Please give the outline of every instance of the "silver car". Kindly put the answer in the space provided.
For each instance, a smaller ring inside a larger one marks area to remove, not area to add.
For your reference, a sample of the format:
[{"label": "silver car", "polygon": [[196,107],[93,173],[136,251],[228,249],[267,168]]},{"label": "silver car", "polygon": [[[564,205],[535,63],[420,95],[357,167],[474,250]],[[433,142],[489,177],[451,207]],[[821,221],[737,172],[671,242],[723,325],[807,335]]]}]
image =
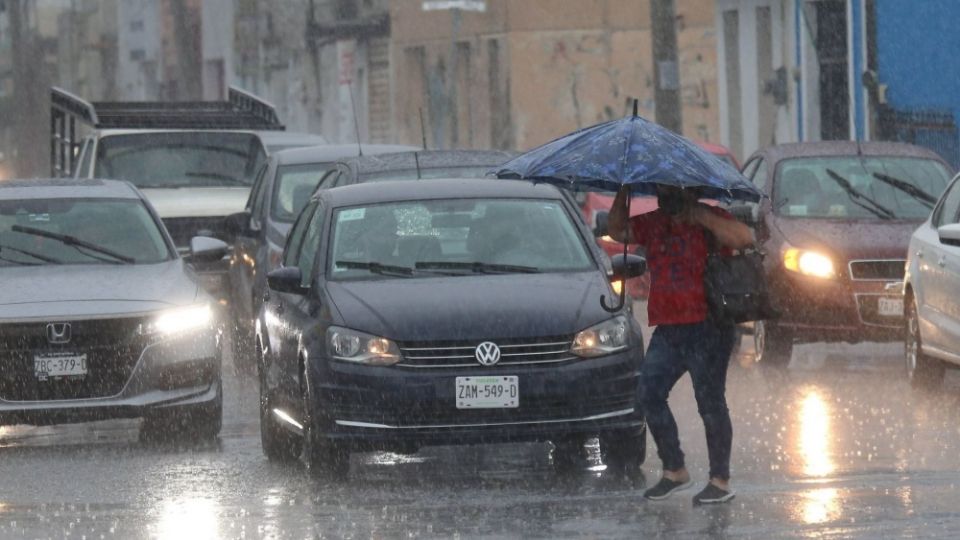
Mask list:
[{"label": "silver car", "polygon": [[[143,416],[143,437],[179,435],[198,440],[216,439],[221,426],[222,394],[220,367],[220,339],[214,302],[200,287],[191,267],[179,255],[155,211],[136,188],[126,182],[78,179],[0,181],[0,419],[0,423],[54,424]],[[191,240],[191,258],[198,262],[223,258],[228,246],[215,238],[196,237]]]}]

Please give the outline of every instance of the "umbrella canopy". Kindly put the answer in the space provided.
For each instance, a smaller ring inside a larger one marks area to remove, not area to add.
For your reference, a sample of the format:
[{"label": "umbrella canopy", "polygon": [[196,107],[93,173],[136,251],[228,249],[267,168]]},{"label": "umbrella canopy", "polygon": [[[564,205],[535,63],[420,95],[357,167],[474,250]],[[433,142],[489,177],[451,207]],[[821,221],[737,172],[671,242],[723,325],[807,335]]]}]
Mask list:
[{"label": "umbrella canopy", "polygon": [[557,139],[525,153],[504,164],[494,171],[500,178],[519,178],[548,182],[568,189],[581,190],[618,191],[623,185],[629,185],[634,193],[654,195],[656,183],[686,188],[695,187],[703,188],[703,197],[719,200],[758,201],[762,196],[761,192],[731,165],[703,150],[695,143],[633,113],[635,115],[585,128]]}]

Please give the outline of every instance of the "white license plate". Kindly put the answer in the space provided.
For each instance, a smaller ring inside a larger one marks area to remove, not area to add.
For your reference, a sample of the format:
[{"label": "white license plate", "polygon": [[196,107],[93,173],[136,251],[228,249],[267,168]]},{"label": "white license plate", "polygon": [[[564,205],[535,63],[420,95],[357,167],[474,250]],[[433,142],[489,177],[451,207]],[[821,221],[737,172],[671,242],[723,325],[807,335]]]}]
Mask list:
[{"label": "white license plate", "polygon": [[87,374],[87,354],[82,354],[65,353],[61,354],[52,354],[34,355],[35,376],[41,380],[45,380],[50,377],[82,376]]},{"label": "white license plate", "polygon": [[456,377],[456,397],[458,409],[507,408],[516,408],[519,404],[519,385],[517,376],[482,376],[478,377]]},{"label": "white license plate", "polygon": [[894,298],[880,297],[878,300],[878,312],[880,316],[898,317],[902,317],[904,313],[904,304],[902,298]]}]

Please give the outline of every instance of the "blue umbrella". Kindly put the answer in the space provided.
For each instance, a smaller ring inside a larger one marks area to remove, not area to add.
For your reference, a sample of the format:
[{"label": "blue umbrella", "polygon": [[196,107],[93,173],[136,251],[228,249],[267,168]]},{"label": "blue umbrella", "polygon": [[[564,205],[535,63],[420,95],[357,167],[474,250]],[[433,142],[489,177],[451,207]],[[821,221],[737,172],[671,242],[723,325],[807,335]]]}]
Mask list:
[{"label": "blue umbrella", "polygon": [[[519,178],[551,183],[571,190],[616,191],[628,185],[635,194],[655,195],[657,184],[688,188],[701,188],[704,197],[726,201],[732,200],[759,201],[763,194],[730,164],[703,150],[695,143],[657,124],[637,115],[638,100],[634,100],[632,116],[591,126],[559,138],[527,152],[502,165],[495,172],[500,178]],[[620,306],[608,307],[602,297],[603,307],[611,312],[620,310],[625,300],[625,286],[620,292]]]}]

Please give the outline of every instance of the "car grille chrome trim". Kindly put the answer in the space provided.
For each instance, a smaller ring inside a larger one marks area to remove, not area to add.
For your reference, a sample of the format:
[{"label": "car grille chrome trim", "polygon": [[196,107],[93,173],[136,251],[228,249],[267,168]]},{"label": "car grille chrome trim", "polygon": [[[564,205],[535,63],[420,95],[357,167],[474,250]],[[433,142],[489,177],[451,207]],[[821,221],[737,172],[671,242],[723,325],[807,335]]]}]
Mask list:
[{"label": "car grille chrome trim", "polygon": [[905,274],[906,259],[857,259],[848,262],[848,270],[851,280],[856,281],[902,281]]},{"label": "car grille chrome trim", "polygon": [[577,359],[570,352],[573,336],[549,336],[539,341],[535,338],[525,340],[517,339],[497,339],[436,343],[424,342],[398,343],[403,359],[396,366],[411,368],[453,368],[476,367],[480,365],[475,356],[475,349],[484,341],[495,342],[501,351],[501,360],[496,364],[488,367],[546,364],[565,362]]},{"label": "car grille chrome trim", "polygon": [[507,422],[456,424],[419,425],[403,426],[341,420],[336,420],[335,423],[340,426],[376,429],[437,429],[460,428],[499,427],[504,426],[570,423],[594,421],[628,415],[635,412],[635,407],[616,411],[598,414],[580,418],[576,418]]}]

